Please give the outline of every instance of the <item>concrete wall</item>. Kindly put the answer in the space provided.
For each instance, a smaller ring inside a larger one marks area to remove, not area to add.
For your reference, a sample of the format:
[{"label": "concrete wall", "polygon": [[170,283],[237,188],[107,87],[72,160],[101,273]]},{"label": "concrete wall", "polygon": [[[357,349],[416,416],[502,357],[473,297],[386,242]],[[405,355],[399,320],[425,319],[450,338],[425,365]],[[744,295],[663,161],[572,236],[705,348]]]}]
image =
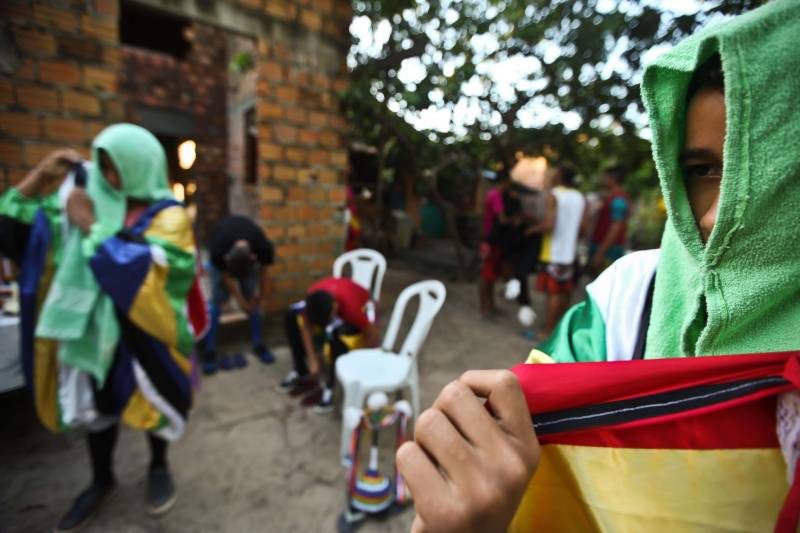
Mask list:
[{"label": "concrete wall", "polygon": [[[181,15],[228,32],[256,39],[255,68],[259,158],[257,184],[251,188],[251,209],[258,210],[260,223],[276,246],[278,261],[274,268],[276,293],[272,303],[277,309],[301,295],[312,281],[329,273],[333,258],[341,251],[344,231],[340,212],[345,200],[344,175],[347,159],[346,143],[347,123],[335,95],[349,84],[345,58],[350,41],[348,26],[353,13],[347,0],[141,0],[144,4]],[[15,184],[27,170],[51,150],[63,146],[76,147],[86,155],[92,138],[106,125],[126,119],[126,102],[119,84],[124,69],[118,31],[118,0],[1,0],[0,5],[0,191]],[[210,220],[215,217],[211,203],[219,200],[213,195],[206,201]],[[226,155],[208,151],[208,157],[221,157],[223,169],[227,164]],[[219,149],[227,147],[227,132],[221,131]],[[197,215],[203,218],[202,198]],[[134,112],[128,118],[141,121]]]}]

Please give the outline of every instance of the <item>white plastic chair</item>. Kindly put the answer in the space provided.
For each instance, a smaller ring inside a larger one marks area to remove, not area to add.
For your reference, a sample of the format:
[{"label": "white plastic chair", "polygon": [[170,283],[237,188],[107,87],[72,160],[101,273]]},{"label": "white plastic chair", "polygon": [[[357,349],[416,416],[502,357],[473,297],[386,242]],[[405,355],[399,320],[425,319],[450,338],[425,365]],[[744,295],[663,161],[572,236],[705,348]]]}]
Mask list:
[{"label": "white plastic chair", "polygon": [[333,277],[342,278],[345,266],[349,264],[351,268],[350,278],[355,282],[370,292],[371,298],[366,312],[371,323],[375,323],[377,316],[377,305],[380,299],[382,283],[387,267],[386,261],[383,255],[373,249],[361,248],[344,253],[337,258],[333,265]]},{"label": "white plastic chair", "polygon": [[351,267],[351,279],[369,291],[374,302],[379,302],[382,283],[387,266],[384,256],[378,252],[371,249],[363,248],[347,252],[339,256],[335,261],[333,265],[333,276],[337,278],[343,277],[343,273],[345,266],[349,264]]},{"label": "white plastic chair", "polygon": [[[411,401],[414,417],[418,416],[420,407],[417,356],[429,332],[435,317],[442,307],[446,297],[446,290],[444,284],[436,280],[428,280],[416,283],[404,289],[396,301],[381,348],[361,349],[351,351],[339,357],[336,361],[336,374],[344,392],[343,407],[345,411],[350,407],[361,409],[367,396],[375,391],[391,392],[407,388],[411,390]],[[399,351],[394,351],[403,316],[408,303],[414,297],[420,297],[419,309]],[[347,426],[346,417],[343,421],[341,439],[341,456],[344,463],[348,463],[348,442],[353,428]]]}]

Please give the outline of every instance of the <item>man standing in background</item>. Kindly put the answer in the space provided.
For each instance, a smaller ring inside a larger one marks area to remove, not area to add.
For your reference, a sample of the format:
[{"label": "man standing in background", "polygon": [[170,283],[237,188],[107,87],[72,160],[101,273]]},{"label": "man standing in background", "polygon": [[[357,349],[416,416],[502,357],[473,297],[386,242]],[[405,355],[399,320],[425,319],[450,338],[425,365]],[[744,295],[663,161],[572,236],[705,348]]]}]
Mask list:
[{"label": "man standing in background", "polygon": [[585,212],[585,200],[582,194],[574,188],[576,174],[574,169],[565,165],[560,165],[554,171],[552,195],[547,199],[547,206],[542,228],[545,232],[542,242],[540,260],[543,267],[536,280],[536,289],[547,294],[547,313],[544,334],[549,336],[568,307],[574,286],[574,272],[578,238]]},{"label": "man standing in background", "polygon": [[212,299],[210,307],[210,328],[205,340],[205,350],[203,364],[203,373],[213,374],[219,367],[225,369],[246,366],[247,362],[243,354],[237,353],[232,357],[224,356],[217,358],[216,343],[219,324],[223,306],[232,296],[240,309],[248,316],[254,353],[265,365],[274,362],[273,354],[264,346],[261,311],[265,306],[272,285],[268,267],[274,262],[273,246],[258,226],[246,217],[234,215],[220,221],[214,229],[209,248],[211,258],[209,272],[212,288]]},{"label": "man standing in background", "polygon": [[614,166],[605,170],[602,182],[606,193],[590,241],[590,257],[588,268],[595,276],[609,265],[624,255],[624,249],[626,240],[627,224],[630,214],[630,199],[628,195],[622,188],[627,172],[622,166]]}]

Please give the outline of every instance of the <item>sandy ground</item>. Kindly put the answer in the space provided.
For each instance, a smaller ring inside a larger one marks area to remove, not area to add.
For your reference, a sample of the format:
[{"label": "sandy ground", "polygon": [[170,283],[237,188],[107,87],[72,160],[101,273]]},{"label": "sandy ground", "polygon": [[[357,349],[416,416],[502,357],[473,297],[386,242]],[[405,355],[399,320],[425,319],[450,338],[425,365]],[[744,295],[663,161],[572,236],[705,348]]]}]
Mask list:
[{"label": "sandy ground", "polygon": [[[161,519],[150,519],[144,512],[145,477],[148,458],[146,438],[127,428],[120,433],[115,466],[119,489],[85,532],[280,532],[335,531],[335,520],[344,507],[344,471],[337,459],[341,420],[335,414],[320,416],[307,411],[277,390],[277,384],[291,367],[288,348],[276,347],[277,363],[267,367],[251,357],[248,368],[219,374],[203,380],[184,439],[170,447],[171,468],[179,490],[177,506]],[[24,390],[0,396],[0,532],[48,532],[89,480],[89,466],[82,434],[51,435],[39,426]],[[477,292],[474,284],[448,283],[448,298],[428,338],[420,365],[423,407],[431,404],[441,387],[467,369],[508,367],[524,359],[532,344],[520,336],[515,319],[516,306],[506,302],[499,303],[508,316],[490,323],[478,319]],[[395,297],[403,287],[425,277],[409,271],[393,270],[387,274],[382,299],[382,313],[385,328]],[[406,532],[413,518],[413,507],[383,522],[367,522],[359,532]],[[246,346],[247,334],[234,334],[227,344],[228,349]],[[267,329],[278,347],[281,333],[277,323]],[[543,311],[541,295],[534,296],[536,312]]]}]

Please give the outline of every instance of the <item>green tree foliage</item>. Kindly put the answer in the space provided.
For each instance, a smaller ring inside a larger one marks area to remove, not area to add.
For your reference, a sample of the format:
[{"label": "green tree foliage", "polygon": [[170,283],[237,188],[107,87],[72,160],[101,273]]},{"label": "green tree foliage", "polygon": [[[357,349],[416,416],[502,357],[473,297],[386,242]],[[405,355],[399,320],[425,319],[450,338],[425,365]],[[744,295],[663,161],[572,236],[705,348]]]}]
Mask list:
[{"label": "green tree foliage", "polygon": [[[352,88],[343,96],[358,140],[384,148],[389,139],[396,139],[381,165],[405,165],[421,176],[427,168],[445,168],[448,161],[462,165],[468,160],[474,168],[511,165],[517,152],[573,162],[590,182],[607,163],[624,164],[634,170],[628,187],[635,193],[656,186],[639,92],[643,57],[653,46],[673,43],[715,17],[734,14],[756,7],[758,0],[744,0],[700,2],[697,14],[677,14],[661,8],[659,2],[650,0],[354,0],[354,15],[368,17],[374,29],[389,22],[392,27],[386,42],[365,52],[354,35]],[[452,111],[449,131],[418,131],[403,118],[432,106]],[[499,86],[483,66],[494,63],[513,65],[522,58],[532,67],[530,73],[510,90]],[[423,74],[412,82],[402,81],[397,75],[404,62],[418,60]],[[480,110],[473,119],[463,120],[463,101]]]}]

